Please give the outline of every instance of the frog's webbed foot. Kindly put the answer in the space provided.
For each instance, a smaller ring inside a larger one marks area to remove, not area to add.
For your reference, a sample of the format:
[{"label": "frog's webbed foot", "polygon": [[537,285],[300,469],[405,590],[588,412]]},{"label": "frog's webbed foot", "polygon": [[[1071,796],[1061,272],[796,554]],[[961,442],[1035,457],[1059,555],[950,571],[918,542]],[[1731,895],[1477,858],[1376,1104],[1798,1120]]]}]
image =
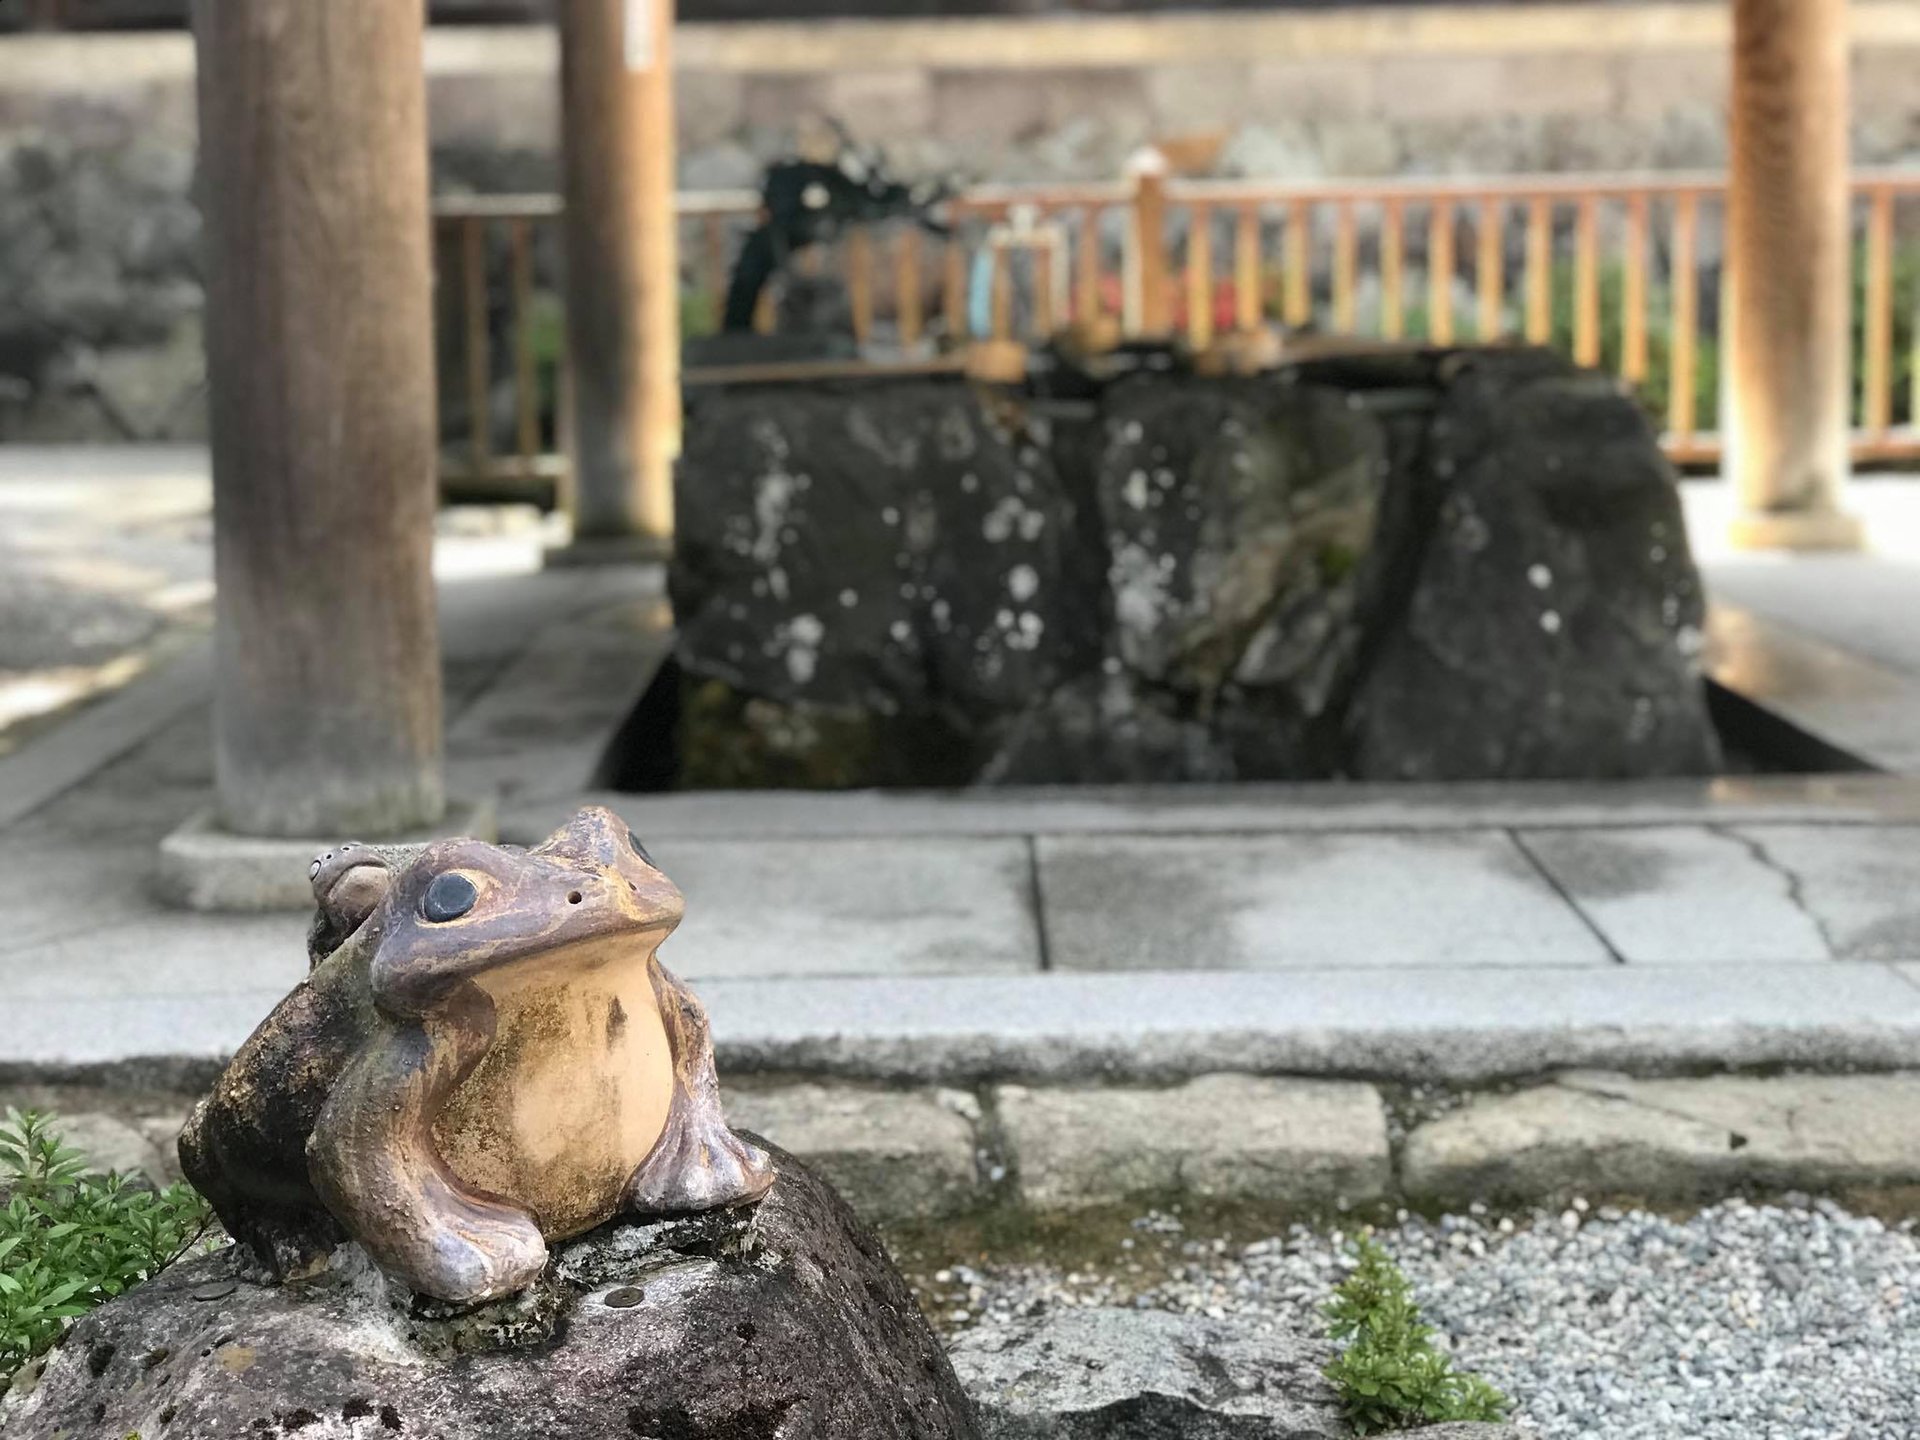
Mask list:
[{"label": "frog's webbed foot", "polygon": [[460,1305],[484,1303],[525,1289],[543,1270],[548,1252],[535,1219],[524,1210],[463,1186],[441,1158],[433,1139],[433,1124],[447,1098],[476,1065],[492,1039],[491,1011],[477,994],[426,1019],[402,1026],[387,1042],[371,1046],[348,1067],[331,1092],[308,1143],[309,1172],[322,1201],[381,1268],[422,1294]]},{"label": "frog's webbed foot", "polygon": [[674,1062],[675,1086],[665,1131],[627,1184],[624,1208],[641,1214],[680,1213],[727,1207],[758,1198],[770,1188],[776,1175],[770,1155],[739,1137],[727,1126],[721,1106],[708,1021],[700,1002],[655,960],[654,985]]}]

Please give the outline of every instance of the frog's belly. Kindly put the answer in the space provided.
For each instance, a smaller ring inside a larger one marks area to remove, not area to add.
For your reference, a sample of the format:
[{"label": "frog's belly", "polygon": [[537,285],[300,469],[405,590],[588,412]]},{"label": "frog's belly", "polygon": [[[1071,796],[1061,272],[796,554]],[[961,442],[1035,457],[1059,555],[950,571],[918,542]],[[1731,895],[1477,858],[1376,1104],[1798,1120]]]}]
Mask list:
[{"label": "frog's belly", "polygon": [[607,963],[543,967],[530,979],[481,979],[497,1012],[496,1038],[478,1068],[457,1090],[435,1124],[435,1139],[445,1160],[463,1185],[496,1195],[532,1212],[549,1240],[579,1234],[615,1217],[625,1185],[664,1131],[672,1096],[673,1063],[653,988],[647,948],[637,947]]}]

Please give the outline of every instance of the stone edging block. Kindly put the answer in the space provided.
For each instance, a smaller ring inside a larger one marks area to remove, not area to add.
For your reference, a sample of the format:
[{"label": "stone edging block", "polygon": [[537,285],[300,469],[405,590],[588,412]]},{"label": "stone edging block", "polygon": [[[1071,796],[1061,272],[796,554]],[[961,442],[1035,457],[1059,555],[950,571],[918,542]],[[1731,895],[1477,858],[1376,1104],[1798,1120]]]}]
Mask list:
[{"label": "stone edging block", "polygon": [[1385,1108],[1375,1087],[1360,1083],[1216,1074],[1168,1089],[1035,1089],[1003,1085],[994,1092],[999,1124],[1016,1171],[1019,1198],[1034,1210],[1063,1210],[1180,1198],[1316,1207],[1378,1200],[1387,1193],[1392,1177]]},{"label": "stone edging block", "polygon": [[979,1103],[965,1091],[884,1091],[845,1086],[801,1083],[763,1089],[728,1090],[724,1107],[732,1126],[759,1134],[793,1153],[828,1180],[866,1221],[879,1222],[946,1216],[976,1207],[986,1199],[979,1179],[974,1122],[980,1117]]},{"label": "stone edging block", "polygon": [[1533,1201],[1578,1193],[1687,1198],[1746,1186],[1819,1190],[1838,1186],[1920,1184],[1920,1074],[1756,1077],[1641,1080],[1614,1074],[1575,1071],[1534,1089],[1470,1099],[1463,1107],[1413,1130],[1402,1154],[1402,1188],[1410,1199],[1444,1202],[1481,1199]]}]

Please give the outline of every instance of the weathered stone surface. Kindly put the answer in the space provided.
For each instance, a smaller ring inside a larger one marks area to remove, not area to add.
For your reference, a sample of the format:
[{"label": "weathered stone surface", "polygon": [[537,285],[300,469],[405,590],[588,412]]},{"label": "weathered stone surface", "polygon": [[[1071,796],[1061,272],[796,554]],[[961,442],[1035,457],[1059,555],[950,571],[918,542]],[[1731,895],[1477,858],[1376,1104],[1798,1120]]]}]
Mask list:
[{"label": "weathered stone surface", "polygon": [[0,1408],[0,1428],[13,1440],[136,1433],[179,1440],[218,1440],[265,1431],[332,1437],[417,1433],[441,1440],[595,1440],[622,1434],[691,1440],[899,1436],[962,1440],[977,1433],[952,1369],[881,1246],[831,1191],[789,1156],[777,1156],[781,1178],[755,1214],[728,1212],[658,1226],[611,1226],[560,1249],[544,1282],[523,1298],[453,1318],[388,1293],[377,1272],[354,1263],[302,1295],[236,1274],[234,1251],[178,1267],[79,1321],[34,1387]]},{"label": "weathered stone surface", "polygon": [[981,730],[1016,712],[1086,660],[1095,634],[1092,587],[1080,578],[1076,513],[1046,451],[1046,436],[963,383],[917,383],[846,388],[743,388],[706,393],[691,408],[678,494],[677,549],[671,582],[688,719],[685,767],[694,782],[736,782],[743,735],[750,762],[791,782],[852,784],[967,779],[979,768],[987,741]]},{"label": "weathered stone surface", "polygon": [[1684,1198],[1745,1185],[1812,1189],[1920,1183],[1920,1075],[1739,1077],[1657,1080],[1584,1072],[1561,1076],[1555,1083],[1504,1096],[1484,1096],[1415,1129],[1406,1142],[1402,1164],[1402,1189],[1412,1198],[1446,1201],[1473,1198],[1543,1199],[1579,1193]]},{"label": "weathered stone surface", "polygon": [[967,387],[913,382],[724,392],[694,405],[680,481],[682,548],[673,577],[681,630],[683,779],[697,786],[1128,782],[1356,777],[1430,779],[1710,773],[1719,757],[1695,663],[1703,607],[1671,471],[1640,408],[1611,380],[1540,350],[1337,351],[1252,378],[1200,375],[1163,348],[1137,345],[1091,366],[1063,353],[1035,379],[1036,398],[987,400]]},{"label": "weathered stone surface", "polygon": [[952,1091],[891,1092],[846,1086],[796,1084],[763,1089],[729,1090],[724,1101],[729,1118],[737,1125],[766,1135],[822,1175],[864,1219],[873,1222],[952,1214],[970,1208],[984,1198],[977,1176],[975,1131],[966,1111],[978,1107],[972,1096]]},{"label": "weathered stone surface", "polygon": [[[954,1365],[975,1401],[984,1440],[1344,1440],[1353,1433],[1341,1415],[1337,1394],[1321,1373],[1333,1350],[1318,1334],[1258,1327],[1248,1320],[1115,1308],[1058,1308],[1035,1320],[962,1333],[951,1348]],[[1518,1440],[1520,1432],[1498,1425],[1463,1424],[1428,1427],[1406,1434],[1424,1440]],[[1303,1327],[1315,1318],[1305,1311]]]},{"label": "weathered stone surface", "polygon": [[1334,1352],[1325,1341],[1302,1334],[1253,1333],[1242,1323],[1155,1311],[1092,1307],[1058,1309],[1021,1326],[964,1332],[952,1345],[952,1361],[974,1401],[985,1440],[1299,1440],[1332,1440],[1351,1434],[1341,1415],[1337,1394],[1320,1372]]},{"label": "weathered stone surface", "polygon": [[1110,390],[1102,407],[1106,441],[1096,475],[1100,514],[1107,531],[1116,651],[1128,669],[1148,681],[1200,696],[1215,696],[1228,684],[1299,688],[1299,706],[1310,715],[1329,691],[1333,672],[1351,648],[1360,563],[1371,551],[1388,469],[1384,434],[1377,420],[1333,389],[1280,384],[1270,377],[1242,380],[1158,375],[1127,380]]},{"label": "weathered stone surface", "polygon": [[1672,472],[1639,405],[1615,382],[1539,351],[1479,351],[1456,355],[1431,429],[1429,465],[1449,490],[1429,535],[1408,612],[1389,626],[1355,705],[1352,773],[1361,778],[1436,780],[1475,778],[1598,778],[1711,773],[1720,759],[1696,666],[1704,609]]},{"label": "weathered stone surface", "polygon": [[999,1119],[1013,1158],[1022,1202],[1037,1209],[1067,1209],[1192,1198],[1307,1209],[1380,1198],[1392,1177],[1384,1108],[1374,1087],[1360,1083],[1270,1079],[1224,1074],[1206,1076],[1166,1090],[1000,1087],[995,1094]]}]

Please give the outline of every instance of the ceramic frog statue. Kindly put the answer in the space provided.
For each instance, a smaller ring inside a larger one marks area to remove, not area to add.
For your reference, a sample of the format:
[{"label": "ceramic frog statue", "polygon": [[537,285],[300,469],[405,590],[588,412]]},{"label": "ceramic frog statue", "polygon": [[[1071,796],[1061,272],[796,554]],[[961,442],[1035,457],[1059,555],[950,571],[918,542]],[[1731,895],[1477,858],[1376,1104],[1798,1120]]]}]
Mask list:
[{"label": "ceramic frog statue", "polygon": [[548,1245],[627,1213],[674,1213],[733,1205],[760,1197],[774,1181],[770,1157],[730,1132],[721,1113],[707,1019],[698,1003],[659,962],[654,951],[682,917],[683,898],[614,813],[591,807],[532,850],[451,839],[412,853],[342,845],[313,862],[318,911],[310,937],[313,970],[250,1037],[190,1120],[179,1145],[186,1176],[210,1199],[229,1231],[283,1278],[314,1268],[344,1236],[357,1240],[382,1268],[417,1292],[454,1303],[479,1303],[524,1289],[544,1268]]}]

